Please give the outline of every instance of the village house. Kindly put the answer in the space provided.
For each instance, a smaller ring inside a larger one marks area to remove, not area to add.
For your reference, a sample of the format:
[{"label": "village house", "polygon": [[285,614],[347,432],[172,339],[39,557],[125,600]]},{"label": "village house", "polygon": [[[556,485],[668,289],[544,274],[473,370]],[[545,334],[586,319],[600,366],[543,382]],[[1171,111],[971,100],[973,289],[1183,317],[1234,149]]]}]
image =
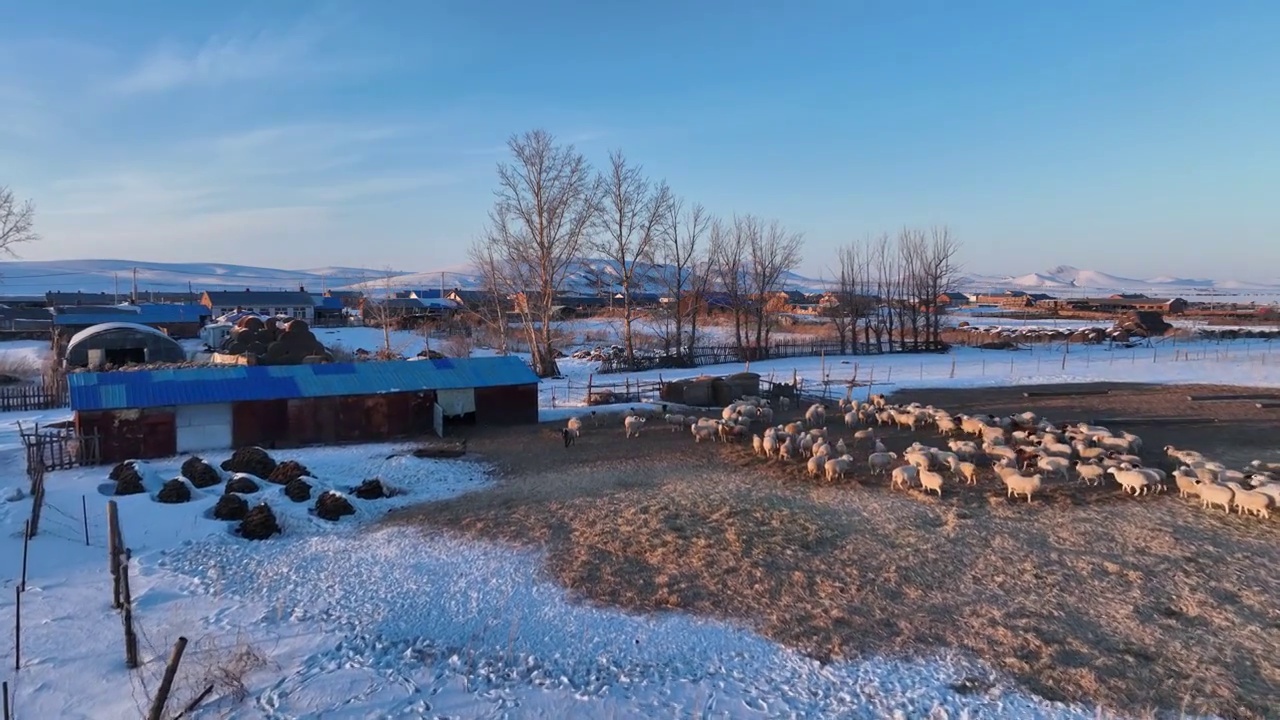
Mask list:
[{"label": "village house", "polygon": [[210,321],[211,315],[209,309],[197,304],[140,304],[63,306],[51,308],[54,334],[54,347],[61,353],[70,337],[81,331],[104,322],[122,322],[145,326],[161,332],[173,338],[198,338],[202,327]]},{"label": "village house", "polygon": [[1118,297],[1113,296],[1105,298],[1083,298],[1064,301],[1065,307],[1075,310],[1082,311],[1117,313],[1136,311],[1144,311],[1159,312],[1165,314],[1181,314],[1186,312],[1188,308],[1188,302],[1183,298]]},{"label": "village house", "polygon": [[243,291],[206,291],[202,294],[200,303],[211,310],[213,316],[218,317],[238,311],[251,312],[259,315],[300,319],[310,322],[315,318],[315,298],[300,286],[298,291],[253,291],[247,288]]},{"label": "village house", "polygon": [[950,308],[960,307],[969,304],[970,301],[969,296],[962,292],[949,291],[940,293],[935,300],[937,307]]}]

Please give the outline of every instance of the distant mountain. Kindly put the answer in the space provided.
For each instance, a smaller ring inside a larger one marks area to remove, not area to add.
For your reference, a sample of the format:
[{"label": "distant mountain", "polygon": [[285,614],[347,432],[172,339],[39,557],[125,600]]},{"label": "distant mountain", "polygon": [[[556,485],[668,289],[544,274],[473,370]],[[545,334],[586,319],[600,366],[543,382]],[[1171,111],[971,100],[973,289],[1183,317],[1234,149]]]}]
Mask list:
[{"label": "distant mountain", "polygon": [[[134,281],[134,271],[140,291],[172,292],[190,289],[199,292],[208,288],[251,288],[255,290],[295,290],[300,286],[317,293],[325,289],[345,286],[378,276],[385,271],[356,268],[332,267],[307,270],[294,270],[216,263],[165,263],[125,260],[86,259],[82,260],[0,262],[0,295],[36,295],[50,291],[115,292],[128,293]],[[391,271],[398,276],[405,271]]]},{"label": "distant mountain", "polygon": [[[477,289],[483,285],[478,272],[468,265],[457,265],[426,272],[337,266],[305,269],[282,269],[219,263],[160,263],[144,261],[88,259],[82,260],[0,262],[0,295],[39,295],[51,290],[129,293],[136,269],[139,290],[162,292],[213,289],[295,290],[300,287],[318,293],[325,289],[361,288],[373,291],[447,288]],[[1099,271],[1063,265],[1017,277],[966,273],[955,279],[956,289],[972,292],[999,292],[1010,289],[1032,290],[1070,296],[1134,292],[1189,295],[1202,294],[1263,296],[1280,294],[1280,279],[1268,284],[1233,280],[1190,279],[1166,276],[1143,279],[1126,278]],[[591,295],[620,291],[618,267],[601,258],[585,258],[571,264],[565,292]],[[675,269],[659,263],[640,266],[635,289],[639,292],[662,292]],[[781,283],[783,289],[814,293],[830,289],[834,283],[789,272]]]}]

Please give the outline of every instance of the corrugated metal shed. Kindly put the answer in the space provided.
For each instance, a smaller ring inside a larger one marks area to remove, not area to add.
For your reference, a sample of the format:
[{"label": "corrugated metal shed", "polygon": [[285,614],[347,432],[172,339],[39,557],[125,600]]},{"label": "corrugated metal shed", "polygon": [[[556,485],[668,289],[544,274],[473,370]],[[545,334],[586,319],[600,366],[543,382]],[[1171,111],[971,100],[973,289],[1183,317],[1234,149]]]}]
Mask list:
[{"label": "corrugated metal shed", "polygon": [[106,321],[122,321],[147,324],[182,323],[196,323],[211,316],[209,309],[201,305],[191,304],[142,304],[104,307],[71,307],[60,310],[53,318],[54,325],[68,326],[91,325]]},{"label": "corrugated metal shed", "polygon": [[72,410],[85,411],[301,398],[371,395],[441,389],[474,388],[537,384],[538,378],[521,359],[506,357],[322,364],[287,366],[235,366],[93,373],[74,373],[68,376]]}]

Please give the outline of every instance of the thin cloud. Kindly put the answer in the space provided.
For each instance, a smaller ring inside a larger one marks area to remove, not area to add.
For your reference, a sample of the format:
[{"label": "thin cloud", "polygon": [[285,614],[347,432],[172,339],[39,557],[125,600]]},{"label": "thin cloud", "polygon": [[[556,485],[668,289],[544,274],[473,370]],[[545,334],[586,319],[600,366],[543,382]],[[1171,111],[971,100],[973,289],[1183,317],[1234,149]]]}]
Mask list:
[{"label": "thin cloud", "polygon": [[312,65],[310,58],[327,33],[314,23],[305,23],[284,33],[261,31],[250,34],[212,37],[198,47],[184,47],[174,43],[166,43],[155,49],[129,72],[109,84],[108,89],[114,93],[128,95],[166,92],[187,87],[214,87],[241,82],[259,81],[291,75],[305,70]]}]

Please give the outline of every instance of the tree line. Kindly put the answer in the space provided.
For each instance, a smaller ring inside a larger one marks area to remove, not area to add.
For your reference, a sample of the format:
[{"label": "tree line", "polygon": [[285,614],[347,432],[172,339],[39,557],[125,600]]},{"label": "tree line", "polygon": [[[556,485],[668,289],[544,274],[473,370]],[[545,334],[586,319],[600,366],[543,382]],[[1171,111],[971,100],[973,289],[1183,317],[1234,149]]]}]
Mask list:
[{"label": "tree line", "polygon": [[[628,363],[634,363],[637,309],[633,294],[646,285],[657,284],[668,299],[659,336],[668,356],[691,361],[712,300],[731,317],[734,343],[740,352],[769,346],[777,308],[770,303],[802,260],[803,236],[780,223],[748,214],[721,219],[700,204],[675,195],[665,181],[652,179],[620,151],[611,151],[606,167],[596,170],[573,145],[559,143],[548,131],[536,130],[509,138],[510,159],[497,165],[498,182],[485,234],[471,246],[470,256],[481,276],[488,312],[479,314],[506,340],[506,310],[511,298],[536,371],[543,378],[558,374],[554,341],[555,305],[575,264],[590,253],[608,262],[621,295],[623,343]],[[927,231],[905,230],[896,237],[850,244],[836,252],[832,302],[823,309],[838,331],[842,352],[857,351],[860,332],[864,348],[904,349],[940,339],[940,309],[936,299],[950,284],[958,245],[945,227]]]}]

